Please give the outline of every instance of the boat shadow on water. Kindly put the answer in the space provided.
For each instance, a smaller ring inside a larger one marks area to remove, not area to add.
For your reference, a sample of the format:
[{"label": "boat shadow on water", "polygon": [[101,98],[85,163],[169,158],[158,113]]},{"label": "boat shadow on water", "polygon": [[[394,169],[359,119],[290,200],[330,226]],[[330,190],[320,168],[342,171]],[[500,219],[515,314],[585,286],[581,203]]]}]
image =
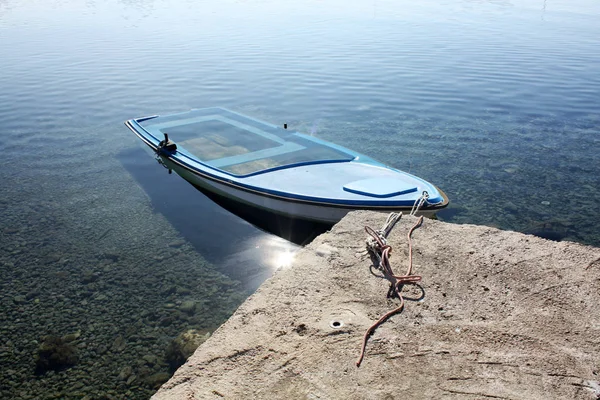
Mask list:
[{"label": "boat shadow on water", "polygon": [[[154,210],[164,216],[169,222],[200,254],[230,277],[240,280],[248,290],[253,290],[277,268],[269,259],[277,259],[279,254],[297,250],[298,245],[305,245],[317,236],[329,229],[330,225],[313,223],[281,217],[252,207],[244,206],[210,193],[206,193],[192,185],[175,174],[170,174],[147,154],[147,150],[140,148],[130,148],[121,151],[116,156],[119,161],[141,187],[149,197]],[[279,237],[274,238],[269,233]]]}]

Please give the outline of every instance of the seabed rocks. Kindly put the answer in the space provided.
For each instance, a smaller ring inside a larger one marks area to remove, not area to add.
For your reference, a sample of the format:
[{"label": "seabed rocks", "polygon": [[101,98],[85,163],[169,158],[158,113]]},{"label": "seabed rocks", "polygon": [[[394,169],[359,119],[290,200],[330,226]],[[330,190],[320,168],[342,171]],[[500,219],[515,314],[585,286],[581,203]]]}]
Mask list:
[{"label": "seabed rocks", "polygon": [[[225,321],[247,296],[240,283],[225,275],[201,255],[162,215],[154,210],[146,194],[122,169],[109,153],[93,157],[70,154],[73,159],[84,159],[92,170],[48,169],[44,175],[34,174],[24,177],[18,174],[7,174],[0,190],[0,212],[2,219],[0,230],[0,306],[2,317],[0,328],[0,398],[17,400],[34,399],[148,399],[172,373],[165,356],[171,340],[189,329],[212,331]],[[71,150],[86,148],[74,136]],[[82,174],[86,178],[73,179],[72,173]],[[192,311],[184,305],[190,303],[196,304]],[[128,199],[129,203],[114,199]]]},{"label": "seabed rocks", "polygon": [[[600,392],[600,249],[569,242],[554,242],[533,236],[481,226],[451,224],[427,219],[413,234],[413,273],[422,276],[420,285],[404,287],[405,309],[379,326],[368,340],[365,359],[360,367],[355,366],[365,332],[378,318],[398,305],[398,300],[386,298],[390,283],[378,276],[365,249],[365,225],[379,230],[385,221],[385,213],[354,212],[299,252],[293,265],[279,271],[259,288],[188,360],[154,396],[153,400],[243,398],[268,399],[312,398],[338,399],[526,398],[597,399]],[[408,265],[408,230],[417,222],[415,217],[403,216],[389,235],[392,269],[403,276]]]}]

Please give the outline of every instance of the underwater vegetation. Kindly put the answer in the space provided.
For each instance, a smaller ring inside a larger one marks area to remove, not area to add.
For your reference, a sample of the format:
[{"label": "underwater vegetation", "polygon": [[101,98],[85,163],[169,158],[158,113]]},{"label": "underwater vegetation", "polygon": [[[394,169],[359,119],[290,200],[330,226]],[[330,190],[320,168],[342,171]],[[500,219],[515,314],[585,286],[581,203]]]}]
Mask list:
[{"label": "underwater vegetation", "polygon": [[78,335],[68,335],[63,337],[48,335],[44,339],[40,345],[37,353],[35,373],[39,375],[45,373],[50,370],[56,371],[68,368],[74,366],[78,361],[77,350],[72,341],[76,339]]}]

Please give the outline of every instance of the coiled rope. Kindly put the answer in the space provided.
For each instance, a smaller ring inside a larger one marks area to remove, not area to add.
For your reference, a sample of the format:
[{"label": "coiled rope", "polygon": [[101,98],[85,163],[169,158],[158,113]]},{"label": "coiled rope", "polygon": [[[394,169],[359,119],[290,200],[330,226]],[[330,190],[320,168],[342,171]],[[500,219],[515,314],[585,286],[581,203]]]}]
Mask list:
[{"label": "coiled rope", "polygon": [[[386,313],[365,332],[363,339],[360,355],[355,365],[359,367],[364,359],[367,342],[369,337],[373,334],[377,327],[387,320],[390,317],[402,311],[404,307],[404,299],[401,293],[404,284],[414,284],[420,281],[422,276],[412,275],[412,232],[423,223],[423,216],[420,217],[408,233],[409,258],[408,267],[406,274],[399,276],[394,274],[390,264],[389,259],[392,248],[387,243],[387,236],[397,221],[401,218],[402,214],[392,213],[388,218],[382,230],[376,231],[365,225],[365,231],[372,237],[367,242],[367,247],[369,251],[379,262],[378,268],[381,270],[384,276],[391,284],[388,296],[396,294],[400,301],[400,305],[396,308]],[[412,211],[421,207],[416,203],[423,203],[426,199],[424,191],[424,195],[416,201]]]}]

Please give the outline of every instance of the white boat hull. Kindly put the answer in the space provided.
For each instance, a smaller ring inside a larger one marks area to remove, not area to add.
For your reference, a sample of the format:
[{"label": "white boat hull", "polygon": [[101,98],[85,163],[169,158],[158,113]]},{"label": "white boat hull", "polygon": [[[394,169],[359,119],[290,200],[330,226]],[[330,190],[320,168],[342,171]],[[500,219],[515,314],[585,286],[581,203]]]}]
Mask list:
[{"label": "white boat hull", "polygon": [[[202,189],[236,202],[290,218],[311,221],[328,224],[334,224],[338,222],[348,213],[360,209],[365,211],[365,207],[358,208],[337,206],[324,203],[291,201],[288,199],[269,196],[263,193],[246,190],[203,177],[161,156],[163,164],[174,171],[188,182]],[[391,212],[410,212],[410,208],[402,207],[391,209],[387,207],[372,207],[368,210]],[[416,214],[428,217],[433,216],[437,210],[423,210]]]}]

